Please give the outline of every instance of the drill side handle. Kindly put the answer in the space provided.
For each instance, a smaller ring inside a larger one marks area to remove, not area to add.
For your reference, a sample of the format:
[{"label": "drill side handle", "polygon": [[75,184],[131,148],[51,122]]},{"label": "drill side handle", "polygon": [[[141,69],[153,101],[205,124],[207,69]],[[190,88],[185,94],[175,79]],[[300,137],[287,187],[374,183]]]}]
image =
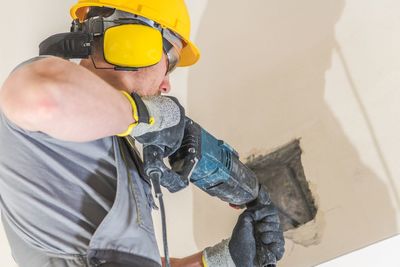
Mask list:
[{"label": "drill side handle", "polygon": [[164,153],[164,148],[159,146],[153,145],[148,145],[143,148],[144,168],[145,172],[147,176],[152,177],[155,173],[159,177],[161,185],[166,188],[172,193],[179,191],[189,185],[188,179],[179,175],[175,172],[167,167],[164,163],[163,159]]}]

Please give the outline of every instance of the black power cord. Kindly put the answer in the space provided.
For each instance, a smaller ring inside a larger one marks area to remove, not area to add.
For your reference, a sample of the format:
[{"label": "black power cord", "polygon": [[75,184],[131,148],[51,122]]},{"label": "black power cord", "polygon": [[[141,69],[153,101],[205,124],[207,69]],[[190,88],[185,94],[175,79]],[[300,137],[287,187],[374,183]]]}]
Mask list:
[{"label": "black power cord", "polygon": [[149,173],[149,176],[153,185],[156,198],[159,200],[160,209],[162,225],[162,229],[163,243],[164,251],[165,263],[166,267],[170,267],[170,261],[168,248],[167,235],[166,221],[165,210],[163,199],[163,195],[161,189],[160,181],[161,177],[162,176],[161,171],[153,171]]}]

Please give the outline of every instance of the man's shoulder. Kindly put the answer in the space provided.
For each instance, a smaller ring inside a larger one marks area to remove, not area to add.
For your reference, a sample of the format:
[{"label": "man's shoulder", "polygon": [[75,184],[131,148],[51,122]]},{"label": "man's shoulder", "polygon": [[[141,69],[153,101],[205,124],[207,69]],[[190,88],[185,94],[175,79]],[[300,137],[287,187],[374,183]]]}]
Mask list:
[{"label": "man's shoulder", "polygon": [[13,72],[18,69],[22,67],[30,64],[37,61],[47,58],[49,58],[49,56],[37,56],[32,58],[31,58],[22,62],[15,67],[12,71]]},{"label": "man's shoulder", "polygon": [[[40,56],[36,56],[32,58],[26,60],[22,62],[15,67],[12,72],[13,72],[18,69],[22,67],[33,63],[37,61],[49,58],[56,58],[53,56],[46,55],[42,55]],[[78,64],[80,63],[81,59],[71,59],[67,61],[69,61]],[[65,58],[64,60],[66,60]]]}]

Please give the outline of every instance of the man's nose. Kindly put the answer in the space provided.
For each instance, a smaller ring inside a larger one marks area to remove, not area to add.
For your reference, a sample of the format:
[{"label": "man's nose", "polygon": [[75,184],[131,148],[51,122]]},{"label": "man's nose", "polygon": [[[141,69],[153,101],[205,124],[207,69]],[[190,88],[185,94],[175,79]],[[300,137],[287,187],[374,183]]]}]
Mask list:
[{"label": "man's nose", "polygon": [[161,84],[160,85],[159,89],[160,93],[166,94],[170,92],[171,88],[170,80],[169,79],[169,75],[166,75],[163,80]]}]

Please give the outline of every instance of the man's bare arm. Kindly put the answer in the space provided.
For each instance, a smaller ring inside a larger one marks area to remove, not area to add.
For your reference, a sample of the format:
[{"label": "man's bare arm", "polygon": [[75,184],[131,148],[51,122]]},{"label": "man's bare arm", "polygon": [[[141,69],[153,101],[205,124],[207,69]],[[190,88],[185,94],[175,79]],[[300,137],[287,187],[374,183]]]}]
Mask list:
[{"label": "man's bare arm", "polygon": [[125,131],[129,125],[133,122],[131,106],[128,100],[117,90],[100,78],[85,68],[74,63],[54,57],[39,60],[21,67],[11,73],[3,85],[0,92],[0,106],[7,118],[17,125],[26,130],[43,132],[55,138],[68,141],[84,142],[118,134]]},{"label": "man's bare arm", "polygon": [[[198,252],[198,253],[192,255],[184,258],[171,258],[171,267],[202,267],[204,266],[202,260],[202,252]],[[166,259],[162,258],[163,267],[165,267],[165,260]]]}]

